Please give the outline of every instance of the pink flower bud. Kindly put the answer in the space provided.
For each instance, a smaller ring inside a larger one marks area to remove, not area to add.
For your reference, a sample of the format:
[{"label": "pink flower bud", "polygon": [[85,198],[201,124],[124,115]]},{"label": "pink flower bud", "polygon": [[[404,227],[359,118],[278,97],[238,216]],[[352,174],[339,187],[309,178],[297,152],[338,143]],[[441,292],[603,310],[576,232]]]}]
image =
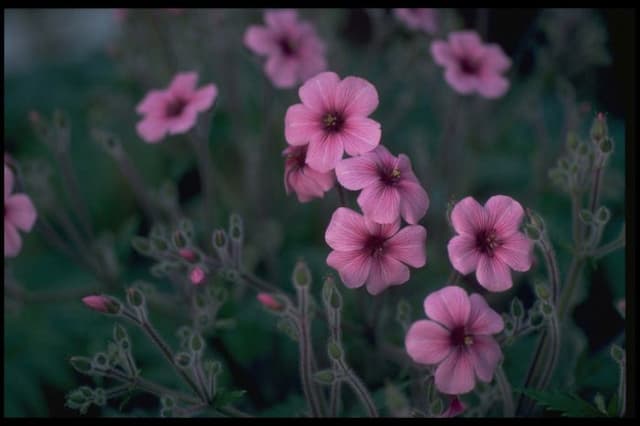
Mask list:
[{"label": "pink flower bud", "polygon": [[190,249],[184,248],[186,249],[180,249],[179,251],[179,255],[184,259],[190,262],[195,262],[196,258],[194,251]]},{"label": "pink flower bud", "polygon": [[114,314],[118,313],[121,307],[119,303],[111,298],[107,296],[101,295],[90,295],[82,298],[82,302],[90,308],[99,312],[110,314]]},{"label": "pink flower bud", "polygon": [[281,311],[284,307],[282,303],[281,303],[274,297],[270,293],[258,293],[257,297],[258,301],[266,308],[270,310],[277,311]]},{"label": "pink flower bud", "polygon": [[204,281],[205,277],[205,273],[202,268],[198,267],[194,267],[189,274],[189,278],[194,285],[198,285],[202,283]]}]

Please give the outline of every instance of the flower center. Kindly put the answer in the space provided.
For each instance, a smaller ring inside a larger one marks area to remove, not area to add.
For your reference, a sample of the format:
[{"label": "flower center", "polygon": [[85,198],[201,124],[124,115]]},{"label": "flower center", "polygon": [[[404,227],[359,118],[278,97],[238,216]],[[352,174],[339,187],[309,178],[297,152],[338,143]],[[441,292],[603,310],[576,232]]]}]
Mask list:
[{"label": "flower center", "polygon": [[463,73],[468,74],[477,74],[477,71],[478,73],[480,67],[478,62],[466,57],[463,57],[459,59],[459,63],[460,69]]},{"label": "flower center", "polygon": [[327,113],[323,118],[323,122],[325,130],[335,132],[339,131],[342,125],[342,119],[340,115],[334,112],[332,113]]},{"label": "flower center", "polygon": [[168,118],[172,118],[180,116],[187,104],[186,100],[180,98],[176,98],[168,103],[166,107],[165,113]]},{"label": "flower center", "polygon": [[464,327],[458,327],[453,329],[450,336],[452,346],[456,347],[465,346],[470,346],[474,344],[473,335],[467,334]]},{"label": "flower center", "polygon": [[385,246],[386,239],[380,236],[375,235],[371,235],[367,241],[365,245],[365,251],[369,253],[373,257],[378,257],[383,255]]},{"label": "flower center", "polygon": [[286,37],[279,40],[278,44],[280,48],[282,53],[286,56],[293,56],[296,52],[295,46],[293,42],[287,38]]},{"label": "flower center", "polygon": [[495,248],[501,244],[494,230],[486,230],[478,233],[476,237],[476,245],[480,252],[485,254],[491,257],[494,253]]},{"label": "flower center", "polygon": [[397,183],[400,179],[401,175],[401,173],[398,168],[395,167],[389,171],[382,171],[380,174],[380,178],[384,184],[389,185],[393,185]]},{"label": "flower center", "polygon": [[291,153],[287,156],[287,160],[296,170],[303,169],[305,166],[307,147],[305,146],[298,149]]}]

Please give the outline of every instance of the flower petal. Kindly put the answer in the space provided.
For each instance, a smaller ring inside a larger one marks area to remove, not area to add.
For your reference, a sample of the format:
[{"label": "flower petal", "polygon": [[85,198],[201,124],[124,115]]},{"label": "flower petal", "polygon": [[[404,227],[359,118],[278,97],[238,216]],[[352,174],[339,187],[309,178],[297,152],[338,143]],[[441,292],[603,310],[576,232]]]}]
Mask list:
[{"label": "flower petal", "polygon": [[484,71],[479,77],[477,84],[477,91],[486,98],[493,99],[503,96],[508,91],[510,84],[507,79],[491,71]]},{"label": "flower petal", "polygon": [[451,67],[446,69],[445,74],[445,79],[458,93],[466,95],[466,94],[470,94],[477,88],[478,76],[464,73],[456,67]]},{"label": "flower petal", "polygon": [[506,263],[505,263],[496,256],[492,257],[485,255],[481,255],[479,259],[478,266],[476,272],[476,276],[480,285],[484,286],[488,291],[499,292],[504,291],[512,287],[512,280],[510,271]]},{"label": "flower petal", "polygon": [[154,143],[159,141],[163,139],[168,130],[167,128],[167,124],[165,120],[150,116],[146,116],[148,117],[138,123],[136,127],[137,132],[140,137],[144,140],[149,143]]},{"label": "flower petal", "polygon": [[397,189],[379,182],[376,182],[371,185],[364,188],[357,199],[357,202],[366,216],[375,222],[383,224],[392,223],[398,220],[399,216],[400,196]]},{"label": "flower petal", "polygon": [[198,74],[195,72],[185,72],[183,73],[178,73],[174,78],[169,86],[168,91],[173,97],[190,97],[195,90],[198,79]]},{"label": "flower petal", "polygon": [[15,257],[20,252],[22,245],[22,241],[20,236],[15,226],[5,220],[4,227],[4,253],[5,257]]},{"label": "flower petal", "polygon": [[5,164],[4,169],[4,198],[5,202],[10,195],[13,189],[14,181],[14,177],[13,173],[9,167]]},{"label": "flower petal", "polygon": [[279,47],[276,42],[274,34],[272,30],[262,26],[252,25],[245,32],[243,41],[245,45],[255,53],[259,55],[269,55],[278,52]]},{"label": "flower petal", "polygon": [[184,133],[193,128],[197,120],[197,113],[194,109],[186,107],[180,116],[173,118],[167,120],[167,128],[170,134],[177,134]]},{"label": "flower petal", "polygon": [[415,268],[419,268],[424,266],[426,262],[426,249],[425,245],[426,239],[426,229],[421,226],[414,225],[405,227],[387,241],[385,247],[385,254],[409,265]]},{"label": "flower petal", "polygon": [[35,223],[37,216],[35,208],[29,197],[23,194],[14,194],[5,201],[5,221],[9,220],[14,225],[18,228],[24,231],[30,231]]},{"label": "flower petal", "polygon": [[522,220],[524,213],[522,206],[516,201],[510,197],[501,195],[493,196],[486,202],[484,207],[489,219],[489,223],[495,230],[499,238],[505,238],[517,232]]},{"label": "flower petal", "polygon": [[289,88],[294,86],[297,82],[297,75],[298,65],[296,61],[280,55],[271,55],[265,64],[265,72],[276,88]]},{"label": "flower petal", "polygon": [[212,105],[217,96],[218,91],[216,84],[211,84],[204,86],[197,90],[189,103],[189,107],[194,109],[199,112],[209,109]]},{"label": "flower petal", "polygon": [[314,111],[321,113],[325,113],[333,108],[333,101],[335,90],[340,80],[338,75],[333,72],[323,72],[307,80],[299,89],[299,96],[305,106]]},{"label": "flower petal", "polygon": [[320,172],[328,172],[336,167],[337,163],[342,159],[344,152],[343,142],[339,134],[335,133],[330,134],[322,133],[315,133],[309,142],[306,163],[312,168]]},{"label": "flower petal", "polygon": [[420,320],[413,323],[409,329],[405,338],[405,348],[408,354],[415,362],[423,364],[433,364],[438,363],[444,359],[452,350],[450,332],[437,323],[429,320]]},{"label": "flower petal", "polygon": [[378,122],[369,118],[357,117],[350,116],[346,121],[340,131],[342,135],[346,152],[352,156],[360,155],[370,151],[379,146],[381,135],[381,128]]},{"label": "flower petal", "polygon": [[429,206],[429,198],[426,191],[424,189],[419,183],[408,179],[402,179],[397,186],[401,198],[400,207],[400,213],[407,223],[412,224],[418,223],[425,215]]},{"label": "flower petal", "polygon": [[359,251],[334,251],[330,252],[327,258],[327,264],[338,271],[342,281],[347,287],[352,288],[362,287],[370,273],[371,265],[371,258],[365,254]]},{"label": "flower petal", "polygon": [[452,352],[445,360],[440,363],[435,373],[435,380],[436,388],[442,393],[455,395],[467,393],[473,389],[475,385],[475,379],[474,370],[471,357],[465,349],[457,349]]},{"label": "flower petal", "polygon": [[501,72],[507,70],[511,65],[511,61],[500,46],[496,44],[485,44],[484,47],[484,56],[485,66],[497,72]]},{"label": "flower petal", "polygon": [[475,238],[467,234],[464,234],[453,237],[449,242],[447,248],[450,261],[455,269],[459,272],[464,275],[468,274],[476,269],[479,261],[480,252],[476,248],[476,242]]},{"label": "flower petal", "polygon": [[469,298],[465,290],[456,286],[448,286],[430,294],[424,301],[424,308],[426,313],[429,318],[440,323],[449,329],[465,325],[467,322],[470,312],[470,303]]},{"label": "flower petal", "polygon": [[469,318],[466,327],[467,331],[474,335],[489,335],[498,333],[502,331],[504,327],[504,323],[502,318],[499,314],[489,307],[484,297],[474,292],[469,298],[471,307]]},{"label": "flower petal", "polygon": [[482,42],[478,34],[474,31],[457,31],[449,34],[449,43],[453,52],[457,57],[466,56],[477,57],[480,50],[482,50],[483,46]]},{"label": "flower petal", "polygon": [[275,29],[285,29],[295,25],[297,20],[297,12],[293,9],[281,9],[279,10],[271,10],[264,13],[265,21],[270,28]]},{"label": "flower petal", "polygon": [[531,267],[533,258],[532,254],[533,246],[533,242],[522,233],[518,232],[509,237],[505,240],[503,240],[501,246],[496,248],[494,255],[496,256],[514,270],[521,271],[528,271]]},{"label": "flower petal", "polygon": [[335,170],[337,179],[344,188],[351,190],[359,190],[379,180],[378,167],[373,158],[366,155],[341,160],[337,165]]},{"label": "flower petal", "polygon": [[493,337],[489,336],[473,336],[474,343],[468,346],[468,352],[476,374],[480,380],[487,383],[491,381],[498,363],[502,358],[502,353],[500,347]]},{"label": "flower petal", "polygon": [[310,140],[312,136],[322,130],[319,124],[320,120],[316,112],[314,112],[302,104],[296,104],[288,107],[285,117],[285,138],[288,143],[292,145],[306,145]]},{"label": "flower petal", "polygon": [[358,116],[365,117],[371,114],[377,107],[379,103],[378,94],[375,86],[366,80],[358,77],[348,76],[337,85],[334,101],[336,110],[348,116]]},{"label": "flower petal", "polygon": [[346,251],[361,250],[369,235],[369,233],[365,225],[363,216],[348,208],[340,207],[333,214],[325,233],[325,240],[330,247],[335,250]]},{"label": "flower petal", "polygon": [[451,222],[456,232],[460,234],[467,234],[474,237],[478,229],[484,229],[486,222],[486,215],[484,209],[476,200],[471,197],[466,197],[455,205],[451,213]]},{"label": "flower petal", "polygon": [[367,229],[371,235],[375,235],[380,237],[386,239],[390,238],[397,233],[400,228],[400,217],[395,221],[391,223],[385,224],[378,223],[365,216],[364,219],[365,225]]},{"label": "flower petal", "polygon": [[367,291],[372,295],[377,295],[390,286],[403,284],[408,281],[410,277],[410,273],[407,266],[389,256],[382,256],[371,260],[371,266],[368,278],[366,282]]},{"label": "flower petal", "polygon": [[444,41],[439,40],[431,43],[430,48],[431,55],[433,56],[435,62],[440,65],[445,67],[454,66],[458,61],[451,49],[448,43]]},{"label": "flower petal", "polygon": [[163,115],[167,105],[169,97],[166,91],[156,90],[150,90],[146,95],[140,103],[136,107],[136,112],[140,114],[150,114]]}]

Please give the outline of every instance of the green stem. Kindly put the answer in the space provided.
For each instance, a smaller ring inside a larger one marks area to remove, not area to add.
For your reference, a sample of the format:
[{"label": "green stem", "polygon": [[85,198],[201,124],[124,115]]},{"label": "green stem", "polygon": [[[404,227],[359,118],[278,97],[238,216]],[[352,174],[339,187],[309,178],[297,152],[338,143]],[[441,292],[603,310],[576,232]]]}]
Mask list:
[{"label": "green stem", "polygon": [[612,241],[598,248],[592,252],[591,256],[596,260],[601,258],[625,246],[625,235],[623,231],[619,237]]},{"label": "green stem", "polygon": [[353,371],[347,366],[342,358],[337,361],[348,383],[354,391],[367,411],[369,417],[379,417],[376,407],[367,389],[363,383]]},{"label": "green stem", "polygon": [[496,371],[496,380],[503,398],[503,417],[514,417],[514,406],[512,390],[511,386],[507,379],[506,375],[501,364]]}]

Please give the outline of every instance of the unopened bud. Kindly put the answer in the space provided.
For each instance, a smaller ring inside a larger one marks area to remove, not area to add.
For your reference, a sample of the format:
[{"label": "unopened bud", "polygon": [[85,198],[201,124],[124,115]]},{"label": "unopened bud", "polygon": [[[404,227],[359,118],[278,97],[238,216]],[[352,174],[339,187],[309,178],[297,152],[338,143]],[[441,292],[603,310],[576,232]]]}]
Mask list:
[{"label": "unopened bud", "polygon": [[615,344],[611,346],[611,355],[614,360],[619,363],[623,363],[625,360],[625,351],[619,346]]},{"label": "unopened bud", "polygon": [[92,296],[87,296],[82,299],[83,303],[92,309],[106,314],[118,314],[121,309],[121,304],[115,299],[111,297],[103,295],[90,295]]},{"label": "unopened bud", "polygon": [[135,236],[137,237],[133,237],[132,241],[132,245],[135,250],[139,253],[143,255],[147,255],[151,254],[152,249],[149,240],[143,237]]},{"label": "unopened bud", "polygon": [[104,369],[108,367],[108,358],[106,354],[102,352],[99,352],[93,356],[93,364],[96,368],[100,369]]},{"label": "unopened bud", "polygon": [[526,224],[524,228],[525,233],[527,237],[528,238],[533,241],[537,241],[539,240],[541,236],[540,232],[537,227],[534,226],[530,224]]},{"label": "unopened bud", "polygon": [[568,147],[570,151],[574,151],[577,147],[579,142],[575,133],[573,132],[569,132],[567,136],[567,141],[566,139],[567,147]]},{"label": "unopened bud", "polygon": [[159,252],[163,252],[167,250],[168,246],[166,242],[162,239],[157,237],[152,237],[151,240],[151,244],[153,248]]},{"label": "unopened bud", "polygon": [[173,234],[173,238],[172,238],[174,246],[178,249],[183,249],[185,248],[187,244],[187,240],[184,234],[180,231],[175,231]]},{"label": "unopened bud", "polygon": [[335,342],[330,342],[327,347],[328,351],[330,357],[335,360],[339,360],[342,356],[342,351],[338,344]]},{"label": "unopened bud", "polygon": [[257,296],[257,300],[266,308],[273,311],[281,311],[284,309],[284,305],[275,298],[275,297],[268,293],[260,292]]},{"label": "unopened bud", "polygon": [[546,317],[550,317],[553,313],[554,310],[552,305],[548,303],[545,302],[541,304],[540,310],[542,314]]},{"label": "unopened bud", "polygon": [[179,367],[184,369],[189,368],[190,364],[191,364],[192,358],[190,354],[185,352],[181,352],[175,355],[175,361],[176,363]]},{"label": "unopened bud", "polygon": [[195,252],[192,250],[188,248],[184,248],[179,250],[179,255],[184,259],[191,263],[195,262],[198,258]]},{"label": "unopened bud", "polygon": [[134,287],[127,288],[127,301],[129,305],[135,308],[141,307],[145,302],[144,296],[140,290]]},{"label": "unopened bud", "polygon": [[593,221],[593,216],[590,210],[584,209],[580,211],[579,216],[582,222],[586,224],[591,224]]},{"label": "unopened bud", "polygon": [[535,286],[535,292],[538,297],[539,298],[544,301],[547,301],[550,297],[550,292],[548,287],[544,284],[538,284],[536,285]]},{"label": "unopened bud", "polygon": [[189,278],[193,285],[199,285],[203,283],[205,279],[206,275],[204,271],[201,267],[197,266],[196,265],[189,273]]},{"label": "unopened bud", "polygon": [[595,216],[598,223],[602,225],[606,224],[609,220],[611,215],[610,216],[610,211],[607,207],[603,206],[601,206],[596,212]]},{"label": "unopened bud", "polygon": [[311,283],[311,274],[309,269],[305,262],[301,261],[298,261],[294,269],[293,276],[293,283],[298,286],[302,287],[307,286]]},{"label": "unopened bud", "polygon": [[204,342],[202,338],[199,334],[193,334],[191,337],[189,344],[189,348],[192,352],[196,353],[201,352],[204,348]]},{"label": "unopened bud", "polygon": [[512,301],[511,306],[511,314],[516,318],[520,319],[523,317],[524,313],[524,308],[522,303],[519,298],[515,297]]},{"label": "unopened bud", "polygon": [[116,342],[120,342],[124,340],[128,340],[128,335],[125,329],[120,324],[116,324],[114,327],[114,333],[113,331],[114,339]]},{"label": "unopened bud", "polygon": [[319,371],[314,374],[314,380],[318,382],[319,383],[327,385],[333,383],[333,382],[335,378],[332,370],[328,369],[327,370],[323,370]]},{"label": "unopened bud", "polygon": [[90,359],[85,357],[70,357],[69,361],[72,367],[77,371],[82,374],[89,374],[93,369],[92,363]]},{"label": "unopened bud", "polygon": [[593,122],[591,129],[591,136],[592,140],[598,142],[602,140],[608,136],[608,129],[607,122],[605,114],[600,112],[596,116]]},{"label": "unopened bud", "polygon": [[600,151],[604,154],[608,154],[612,152],[614,147],[613,139],[609,138],[605,138],[607,139],[602,140],[599,145]]}]

